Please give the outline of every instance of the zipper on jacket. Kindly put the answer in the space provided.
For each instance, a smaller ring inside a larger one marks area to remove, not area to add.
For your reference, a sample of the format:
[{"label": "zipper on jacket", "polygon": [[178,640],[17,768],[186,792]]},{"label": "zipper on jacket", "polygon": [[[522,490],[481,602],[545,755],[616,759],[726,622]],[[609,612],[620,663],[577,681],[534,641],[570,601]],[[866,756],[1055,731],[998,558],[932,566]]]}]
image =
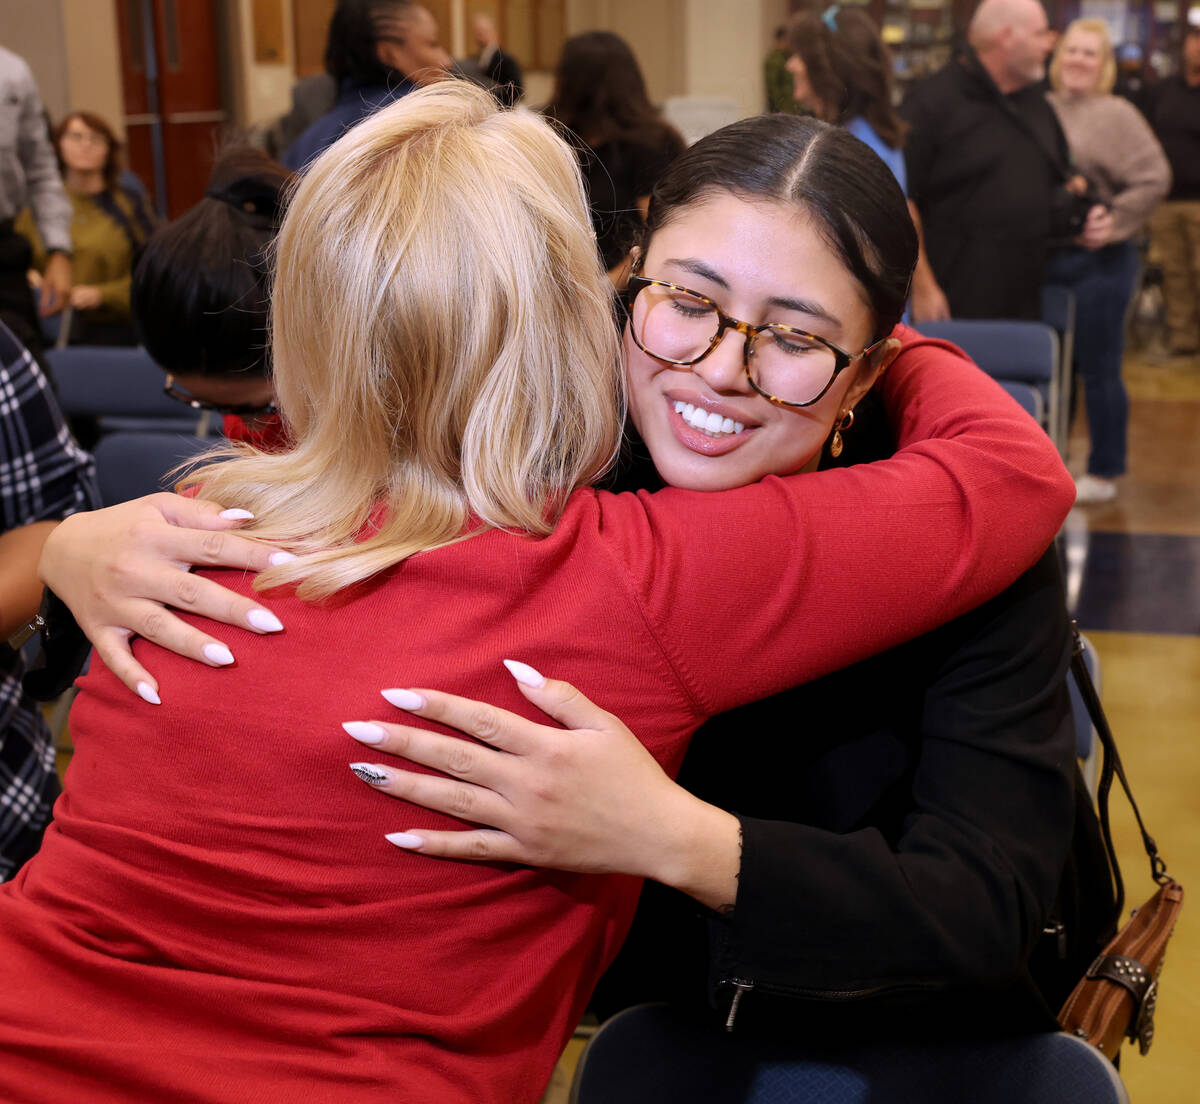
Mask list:
[{"label": "zipper on jacket", "polygon": [[734,993],[725,1023],[725,1032],[732,1032],[738,1009],[743,995],[754,988],[754,983],[741,979],[735,978],[728,981],[734,988]]},{"label": "zipper on jacket", "polygon": [[887,992],[935,990],[945,988],[943,984],[935,982],[906,981],[863,988],[842,990],[810,989],[757,982],[742,978],[733,977],[724,979],[721,985],[733,987],[734,992],[724,1026],[725,1031],[732,1032],[742,999],[746,993],[756,989],[763,992],[784,997],[841,1001],[852,1001],[873,997]]},{"label": "zipper on jacket", "polygon": [[1062,921],[1054,917],[1043,929],[1043,934],[1055,936],[1057,953],[1059,960],[1065,960],[1067,956],[1067,935],[1065,926]]}]

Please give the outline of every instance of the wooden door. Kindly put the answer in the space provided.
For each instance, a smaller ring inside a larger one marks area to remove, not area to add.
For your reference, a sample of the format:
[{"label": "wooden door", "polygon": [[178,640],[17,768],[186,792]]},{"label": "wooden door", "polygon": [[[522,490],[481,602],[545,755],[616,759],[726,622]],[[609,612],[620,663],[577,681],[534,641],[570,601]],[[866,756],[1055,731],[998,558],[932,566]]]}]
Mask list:
[{"label": "wooden door", "polygon": [[131,166],[150,186],[160,213],[173,219],[194,205],[204,194],[222,128],[227,117],[222,100],[217,6],[215,0],[117,0],[125,110],[125,122]]}]

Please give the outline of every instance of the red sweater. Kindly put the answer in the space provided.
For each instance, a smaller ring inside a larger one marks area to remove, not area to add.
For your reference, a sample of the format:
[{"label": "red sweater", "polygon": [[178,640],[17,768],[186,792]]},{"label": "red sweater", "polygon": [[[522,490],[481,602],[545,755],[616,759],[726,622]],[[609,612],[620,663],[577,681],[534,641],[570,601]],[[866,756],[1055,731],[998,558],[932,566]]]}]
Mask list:
[{"label": "red sweater", "polygon": [[[994,384],[952,351],[905,334],[908,347],[886,382],[901,449],[892,461],[783,479],[724,493],[574,494],[554,534],[538,541],[495,531],[413,559],[324,607],[272,597],[287,632],[271,638],[233,631],[234,667],[214,670],[156,651],[163,706],[140,704],[95,660],[71,715],[77,751],[42,851],[0,895],[0,1099],[6,1101],[339,1102],[535,1102],[594,984],[625,933],[639,890],[637,879],[443,861],[395,850],[383,834],[406,826],[459,827],[461,823],[372,793],[347,769],[363,750],[340,730],[341,721],[394,716],[377,692],[384,686],[437,686],[534,715],[499,662],[512,656],[570,680],[632,726],[667,770],[676,770],[690,734],[705,718],[890,647],[972,607],[1012,582],[1049,544],[1074,496],[1051,442]],[[248,592],[250,580],[227,571],[220,580]]]}]

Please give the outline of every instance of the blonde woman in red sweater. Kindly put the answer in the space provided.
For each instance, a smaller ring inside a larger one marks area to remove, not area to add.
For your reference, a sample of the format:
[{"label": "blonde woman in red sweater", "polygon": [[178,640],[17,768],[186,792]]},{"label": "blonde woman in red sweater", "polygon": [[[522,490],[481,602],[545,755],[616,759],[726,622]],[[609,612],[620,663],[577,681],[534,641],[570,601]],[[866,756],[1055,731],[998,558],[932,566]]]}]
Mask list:
[{"label": "blonde woman in red sweater", "polygon": [[[237,662],[155,657],[156,682],[135,702],[109,669],[88,674],[72,721],[78,752],[44,849],[1,897],[0,1094],[19,1101],[70,1087],[74,1098],[258,1099],[535,1101],[597,977],[623,937],[637,896],[637,879],[561,874],[497,863],[442,865],[395,851],[393,805],[368,798],[345,765],[343,722],[374,723],[380,669],[402,673],[406,686],[448,685],[534,716],[499,661],[554,662],[580,686],[608,688],[665,771],[675,771],[690,733],[706,716],[822,673],[927,629],[1001,589],[1038,557],[1069,505],[1070,483],[1038,430],[954,351],[894,329],[916,249],[892,175],[846,134],[810,122],[780,150],[771,170],[780,199],[762,198],[783,256],[803,255],[809,276],[769,294],[785,318],[748,325],[723,315],[724,338],[706,358],[685,337],[712,320],[682,280],[709,279],[686,252],[643,280],[637,311],[662,309],[665,329],[626,331],[631,408],[647,439],[674,440],[680,480],[706,457],[738,455],[739,473],[723,494],[610,495],[589,488],[617,447],[622,392],[608,296],[571,151],[534,115],[498,111],[484,93],[451,84],[413,94],[354,129],[308,170],[280,232],[273,318],[275,380],[295,448],[273,456],[248,452],[196,475],[206,494],[254,514],[253,532],[290,556],[260,577],[287,632],[231,639]],[[801,469],[903,347],[909,364],[883,384],[896,419],[897,456],[879,465],[738,485],[766,473],[767,443],[807,442],[792,457]],[[855,556],[894,561],[905,572],[857,575],[852,589],[832,583]],[[220,574],[240,595],[237,612],[258,608],[249,578]],[[840,206],[848,173],[864,179],[850,212]],[[653,342],[655,358],[638,360],[639,340]],[[459,829],[465,809],[436,823]]]}]

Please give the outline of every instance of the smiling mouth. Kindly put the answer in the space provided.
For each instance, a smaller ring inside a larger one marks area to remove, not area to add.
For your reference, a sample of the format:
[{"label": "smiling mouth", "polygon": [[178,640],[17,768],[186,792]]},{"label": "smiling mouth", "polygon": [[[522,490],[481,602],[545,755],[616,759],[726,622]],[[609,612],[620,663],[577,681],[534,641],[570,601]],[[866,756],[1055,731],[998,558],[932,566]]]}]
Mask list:
[{"label": "smiling mouth", "polygon": [[692,428],[712,438],[719,438],[733,436],[744,433],[745,425],[728,417],[723,417],[715,412],[708,412],[692,404],[677,399],[673,404],[675,412],[680,415],[684,422]]}]

